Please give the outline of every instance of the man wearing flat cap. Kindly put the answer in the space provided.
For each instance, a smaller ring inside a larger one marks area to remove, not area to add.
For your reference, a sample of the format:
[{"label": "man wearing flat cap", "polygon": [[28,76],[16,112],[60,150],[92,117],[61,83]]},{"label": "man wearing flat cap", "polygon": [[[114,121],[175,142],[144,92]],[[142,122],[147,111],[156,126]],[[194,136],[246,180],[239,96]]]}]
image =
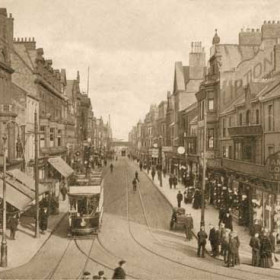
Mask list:
[{"label": "man wearing flat cap", "polygon": [[112,279],[126,279],[126,274],[123,268],[123,266],[126,262],[124,260],[120,260],[122,261],[119,261],[119,265],[114,271],[114,275],[113,273]]}]

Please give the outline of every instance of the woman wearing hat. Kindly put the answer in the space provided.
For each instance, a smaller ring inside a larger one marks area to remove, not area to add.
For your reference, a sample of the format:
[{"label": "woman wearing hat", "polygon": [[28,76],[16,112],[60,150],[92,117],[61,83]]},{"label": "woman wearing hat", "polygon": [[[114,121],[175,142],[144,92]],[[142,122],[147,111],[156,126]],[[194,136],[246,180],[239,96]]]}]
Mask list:
[{"label": "woman wearing hat", "polygon": [[273,266],[272,255],[272,246],[271,241],[268,235],[268,231],[266,230],[264,230],[263,235],[261,239],[260,246],[260,266],[264,268],[270,268]]},{"label": "woman wearing hat", "polygon": [[126,274],[123,268],[123,266],[126,262],[123,260],[122,259],[119,263],[119,265],[114,271],[114,275],[113,273],[112,279],[126,279]]}]

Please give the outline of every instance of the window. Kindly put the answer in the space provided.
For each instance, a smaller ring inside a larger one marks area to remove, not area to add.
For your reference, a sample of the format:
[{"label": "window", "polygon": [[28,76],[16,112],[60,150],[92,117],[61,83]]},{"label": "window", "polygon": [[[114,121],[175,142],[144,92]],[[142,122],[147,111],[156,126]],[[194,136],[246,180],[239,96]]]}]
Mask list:
[{"label": "window", "polygon": [[247,110],[246,113],[246,125],[249,125],[250,123],[250,110]]},{"label": "window", "polygon": [[208,142],[207,140],[208,144],[208,147],[209,149],[213,149],[214,147],[214,128],[209,128],[208,131],[208,140],[207,138]]},{"label": "window", "polygon": [[256,113],[256,124],[259,124],[259,110],[257,108]]},{"label": "window", "polygon": [[50,147],[54,147],[54,142],[55,134],[54,136],[55,130],[55,128],[50,128]]},{"label": "window", "polygon": [[232,159],[232,146],[229,146],[228,157],[230,159]]},{"label": "window", "polygon": [[227,146],[223,146],[223,156],[224,158],[228,158],[229,156],[229,150]]},{"label": "window", "polygon": [[226,120],[224,117],[223,122],[223,129],[222,136],[225,137],[226,137]]},{"label": "window", "polygon": [[61,136],[61,130],[58,130],[57,141],[57,146],[61,146],[62,145]]},{"label": "window", "polygon": [[269,105],[268,108],[268,130],[271,131],[273,130],[273,117],[272,113],[273,115],[272,109],[272,105]]},{"label": "window", "polygon": [[214,109],[214,99],[209,99],[208,102],[208,109],[209,111],[213,111]]},{"label": "window", "polygon": [[242,113],[240,113],[239,116],[239,124],[241,127],[243,122],[242,117]]},{"label": "window", "polygon": [[274,146],[268,146],[268,155],[270,155],[274,153]]},{"label": "window", "polygon": [[40,126],[40,147],[45,147],[45,126]]},{"label": "window", "polygon": [[200,120],[203,120],[204,118],[204,101],[200,102]]},{"label": "window", "polygon": [[241,160],[241,144],[242,143],[238,142],[236,143],[235,144],[235,159],[237,160]]},{"label": "window", "polygon": [[229,127],[233,126],[232,125],[232,117],[229,117]]}]

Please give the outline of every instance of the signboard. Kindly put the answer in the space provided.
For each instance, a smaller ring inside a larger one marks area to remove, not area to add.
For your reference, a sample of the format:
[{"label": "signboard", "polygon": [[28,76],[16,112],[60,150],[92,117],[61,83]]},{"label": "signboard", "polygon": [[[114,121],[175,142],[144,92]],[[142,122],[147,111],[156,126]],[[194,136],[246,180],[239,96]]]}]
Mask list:
[{"label": "signboard", "polygon": [[173,147],[171,146],[163,146],[162,148],[162,152],[172,152],[173,151]]},{"label": "signboard", "polygon": [[158,158],[159,154],[159,150],[155,148],[153,148],[152,151],[152,157],[154,158]]},{"label": "signboard", "polygon": [[278,152],[273,154],[268,157],[266,162],[266,166],[269,176],[270,179],[273,180],[280,180],[280,151]]}]

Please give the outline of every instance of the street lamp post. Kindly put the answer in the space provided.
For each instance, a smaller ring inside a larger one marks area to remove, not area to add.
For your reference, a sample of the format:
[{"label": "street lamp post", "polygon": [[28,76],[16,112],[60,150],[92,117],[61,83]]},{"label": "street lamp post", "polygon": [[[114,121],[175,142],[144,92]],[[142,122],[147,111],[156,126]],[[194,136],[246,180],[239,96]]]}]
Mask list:
[{"label": "street lamp post", "polygon": [[159,175],[160,187],[162,187],[162,136],[160,136],[159,139]]},{"label": "street lamp post", "polygon": [[7,267],[7,250],[6,231],[6,154],[7,148],[6,144],[7,140],[7,136],[5,134],[3,137],[3,154],[4,152],[3,161],[3,196],[2,215],[3,213],[2,222],[2,232],[1,251],[1,266],[3,267]]}]

